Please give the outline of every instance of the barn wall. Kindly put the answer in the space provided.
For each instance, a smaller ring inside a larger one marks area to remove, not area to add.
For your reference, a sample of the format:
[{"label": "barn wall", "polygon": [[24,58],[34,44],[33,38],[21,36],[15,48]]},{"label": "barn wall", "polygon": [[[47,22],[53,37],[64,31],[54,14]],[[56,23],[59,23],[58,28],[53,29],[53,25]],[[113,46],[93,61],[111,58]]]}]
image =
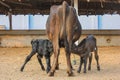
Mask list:
[{"label": "barn wall", "polygon": [[30,47],[31,45],[31,40],[36,39],[44,39],[48,37],[44,36],[37,36],[39,35],[33,36],[35,35],[31,36],[30,35],[28,36],[23,36],[19,35],[21,36],[18,35],[14,36],[16,35],[13,36],[8,35],[4,36],[0,36],[0,47]]},{"label": "barn wall", "polygon": [[[114,36],[116,35],[93,35],[96,37],[97,41],[97,45],[100,46],[120,46],[120,42],[119,44],[120,40],[120,36],[118,35]],[[79,42],[84,38],[88,35],[82,35],[79,41]]]},{"label": "barn wall", "polygon": [[[82,15],[78,16],[78,18],[82,26],[83,31],[84,30],[89,29],[87,30],[92,29],[100,30],[107,29],[120,29],[120,21],[119,23],[120,19],[120,15],[116,14],[112,15],[105,14],[107,15],[88,15],[90,16]],[[15,30],[28,30],[43,29],[47,28],[45,27],[48,16],[49,15],[43,15],[45,16],[41,15],[12,15],[12,29]],[[3,25],[7,31],[8,29],[9,31],[9,20],[8,16],[4,15],[0,15],[0,25]]]},{"label": "barn wall", "polygon": [[[44,35],[39,36],[41,35],[2,35],[4,36],[0,36],[0,47],[31,47],[31,44],[30,43],[32,39],[45,39],[48,37]],[[114,36],[110,35],[95,35],[95,36],[97,39],[97,45],[100,46],[120,46],[120,36],[116,35],[117,36],[113,35]],[[80,43],[81,39],[82,39],[86,37],[86,35],[82,35],[79,41]]]}]

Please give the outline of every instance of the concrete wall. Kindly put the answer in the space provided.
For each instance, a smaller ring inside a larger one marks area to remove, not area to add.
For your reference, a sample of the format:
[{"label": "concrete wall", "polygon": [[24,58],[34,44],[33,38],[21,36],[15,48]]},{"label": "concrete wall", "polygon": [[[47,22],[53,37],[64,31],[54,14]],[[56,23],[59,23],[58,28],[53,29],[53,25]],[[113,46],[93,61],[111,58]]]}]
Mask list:
[{"label": "concrete wall", "polygon": [[[97,41],[97,45],[100,46],[120,46],[120,36],[118,35],[114,36],[116,35],[93,35],[96,37]],[[79,41],[79,42],[84,38],[88,35],[82,35]]]},{"label": "concrete wall", "polygon": [[0,47],[30,47],[31,45],[31,40],[34,39],[45,39],[48,37],[44,36],[37,36],[39,35],[35,36],[27,36],[29,35],[25,36],[20,36],[22,35],[18,36],[19,35],[15,36],[16,35],[12,36],[0,36]]},{"label": "concrete wall", "polygon": [[[21,36],[17,35],[6,35],[2,36],[1,34],[0,39],[0,47],[31,47],[31,44],[30,43],[32,39],[45,39],[48,37],[44,35],[41,36],[39,35],[19,35]],[[100,35],[94,35],[97,39],[97,45],[100,46],[120,46],[120,36],[118,35],[114,36],[116,35],[111,36],[113,35],[104,35],[106,36]],[[85,39],[86,35],[82,35],[80,38],[79,43],[84,37]]]}]

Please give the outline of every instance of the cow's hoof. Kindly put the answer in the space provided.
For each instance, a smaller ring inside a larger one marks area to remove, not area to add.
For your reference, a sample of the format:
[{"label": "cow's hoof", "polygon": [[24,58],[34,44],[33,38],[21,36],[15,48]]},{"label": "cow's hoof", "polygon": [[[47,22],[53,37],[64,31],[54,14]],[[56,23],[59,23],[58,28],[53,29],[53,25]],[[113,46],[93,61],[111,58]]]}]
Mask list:
[{"label": "cow's hoof", "polygon": [[85,73],[86,73],[86,71],[82,72]]},{"label": "cow's hoof", "polygon": [[73,72],[71,72],[73,71],[69,72],[67,70],[68,76],[73,76]]},{"label": "cow's hoof", "polygon": [[55,66],[57,67],[54,69],[59,70],[59,66]]},{"label": "cow's hoof", "polygon": [[49,72],[48,75],[49,76],[51,77],[54,76],[54,72]]},{"label": "cow's hoof", "polygon": [[42,67],[42,70],[45,71],[45,69],[46,68]]},{"label": "cow's hoof", "polygon": [[24,68],[23,69],[23,66],[20,70],[22,73]]},{"label": "cow's hoof", "polygon": [[88,67],[89,72],[91,69],[91,67]]},{"label": "cow's hoof", "polygon": [[97,70],[100,71],[100,66],[99,67],[98,65]]},{"label": "cow's hoof", "polygon": [[80,73],[80,70],[78,70],[77,73]]},{"label": "cow's hoof", "polygon": [[72,70],[75,70],[73,67]]},{"label": "cow's hoof", "polygon": [[73,76],[73,73],[69,73],[68,76]]}]

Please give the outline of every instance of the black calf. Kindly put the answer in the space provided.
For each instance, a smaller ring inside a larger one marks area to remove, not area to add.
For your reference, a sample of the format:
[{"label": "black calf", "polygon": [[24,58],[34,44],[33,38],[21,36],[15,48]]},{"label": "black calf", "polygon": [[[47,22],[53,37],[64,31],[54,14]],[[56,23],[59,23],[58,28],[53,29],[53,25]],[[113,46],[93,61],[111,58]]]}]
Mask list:
[{"label": "black calf", "polygon": [[25,61],[20,70],[23,71],[24,68],[26,64],[31,58],[31,57],[37,53],[38,53],[37,56],[38,61],[41,66],[41,69],[44,70],[45,70],[45,69],[42,63],[41,58],[44,56],[46,59],[47,69],[46,70],[47,74],[49,72],[51,68],[50,61],[50,56],[52,55],[53,49],[52,43],[48,40],[46,39],[44,40],[40,39],[35,39],[37,40],[33,40],[31,41],[32,49],[31,53],[27,56]]},{"label": "black calf", "polygon": [[88,70],[91,70],[92,54],[91,52],[94,52],[96,61],[97,63],[97,70],[100,71],[100,69],[99,60],[98,62],[99,58],[97,51],[96,38],[92,35],[88,35],[85,39],[84,38],[78,46],[74,45],[72,48],[72,53],[75,54],[79,55],[80,57],[80,64],[77,72],[80,73],[83,62],[84,64],[84,73],[86,73],[86,68],[87,62],[88,56],[89,58]]}]

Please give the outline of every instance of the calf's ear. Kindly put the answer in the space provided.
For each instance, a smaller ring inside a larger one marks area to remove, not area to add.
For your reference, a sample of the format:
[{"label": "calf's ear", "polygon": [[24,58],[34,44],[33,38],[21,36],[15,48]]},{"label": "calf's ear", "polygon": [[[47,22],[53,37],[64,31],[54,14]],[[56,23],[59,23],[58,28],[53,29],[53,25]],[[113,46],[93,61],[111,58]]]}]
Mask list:
[{"label": "calf's ear", "polygon": [[31,41],[31,45],[33,42],[33,38]]},{"label": "calf's ear", "polygon": [[35,41],[37,40],[33,39],[32,38],[31,43],[32,45],[34,41]]}]

